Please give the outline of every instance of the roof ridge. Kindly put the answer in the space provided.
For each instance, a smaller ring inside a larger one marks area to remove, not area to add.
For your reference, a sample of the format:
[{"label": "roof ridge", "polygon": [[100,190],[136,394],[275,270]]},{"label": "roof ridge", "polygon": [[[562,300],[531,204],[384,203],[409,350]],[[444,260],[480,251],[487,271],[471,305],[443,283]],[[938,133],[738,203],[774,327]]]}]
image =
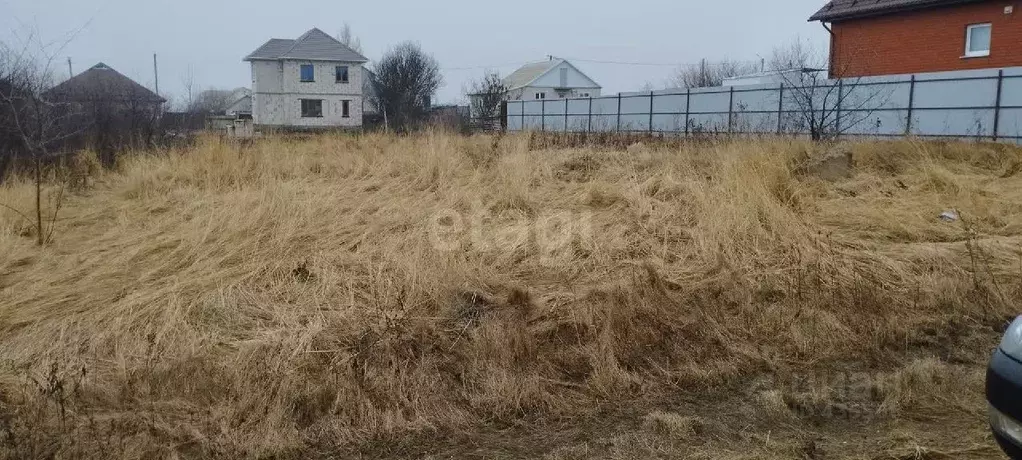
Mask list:
[{"label": "roof ridge", "polygon": [[309,34],[314,30],[319,30],[315,27],[307,31],[297,38],[293,40],[290,48],[285,52],[280,55],[281,58],[292,52],[297,47],[299,43],[306,39]]},{"label": "roof ridge", "polygon": [[313,27],[295,39],[271,39],[244,58],[245,61],[262,60],[302,60],[306,59],[351,62],[368,62],[368,58],[317,27]]},{"label": "roof ridge", "polygon": [[[150,101],[167,102],[164,98],[150,89],[102,62],[100,62],[85,71],[73,76],[50,89],[46,92],[51,95],[56,94],[73,95],[82,88],[86,91],[118,91],[130,93],[135,97],[140,97]],[[112,84],[122,85],[116,89]],[[98,83],[101,87],[95,87]],[[92,87],[86,86],[92,84]]]},{"label": "roof ridge", "polygon": [[326,38],[335,44],[340,46],[364,60],[369,61],[366,57],[359,52],[317,27],[314,27],[307,31],[294,41],[291,47],[285,52],[280,55],[280,58],[286,58],[302,44],[307,41],[313,34],[317,33]]}]

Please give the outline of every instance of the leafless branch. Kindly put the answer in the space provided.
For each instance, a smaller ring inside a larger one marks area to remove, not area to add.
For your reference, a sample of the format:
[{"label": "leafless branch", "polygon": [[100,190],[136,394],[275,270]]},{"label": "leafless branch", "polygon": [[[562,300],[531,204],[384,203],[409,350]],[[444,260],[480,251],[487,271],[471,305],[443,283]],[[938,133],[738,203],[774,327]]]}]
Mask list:
[{"label": "leafless branch", "polygon": [[[790,102],[794,109],[797,126],[788,128],[797,131],[807,131],[812,139],[817,140],[832,138],[852,130],[865,120],[871,117],[889,94],[877,88],[870,88],[861,77],[831,80],[826,77],[827,56],[804,42],[797,40],[788,45],[775,49],[769,67],[778,73],[784,85],[783,95],[786,102]],[[831,68],[830,73],[844,74],[840,70]],[[840,65],[849,65],[853,62],[845,62]]]},{"label": "leafless branch", "polygon": [[413,42],[405,42],[388,51],[376,64],[372,73],[372,83],[374,91],[370,92],[371,101],[384,115],[387,125],[401,131],[412,129],[427,119],[433,97],[443,82],[439,64],[434,57],[422,51],[419,45]]},{"label": "leafless branch", "polygon": [[704,59],[700,63],[684,66],[678,69],[671,82],[675,86],[685,88],[715,87],[722,86],[725,79],[750,74],[760,70],[757,63],[727,59],[717,62],[710,62]]},{"label": "leafless branch", "polygon": [[485,121],[493,119],[499,115],[500,105],[505,98],[509,88],[504,84],[502,78],[496,73],[488,73],[480,81],[473,82],[469,90],[469,95],[471,103],[471,113],[473,118]]},{"label": "leafless branch", "polygon": [[363,50],[360,39],[356,36],[355,36],[351,27],[346,21],[336,38],[339,41],[353,50],[359,53],[363,53]]}]

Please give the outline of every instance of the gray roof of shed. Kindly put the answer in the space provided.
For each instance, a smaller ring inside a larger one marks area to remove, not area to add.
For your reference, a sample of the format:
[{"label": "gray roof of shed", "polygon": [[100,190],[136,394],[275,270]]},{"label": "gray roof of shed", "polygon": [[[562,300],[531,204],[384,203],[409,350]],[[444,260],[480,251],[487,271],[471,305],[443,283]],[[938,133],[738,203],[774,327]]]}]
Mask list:
[{"label": "gray roof of shed", "polygon": [[156,103],[162,103],[167,101],[147,88],[127,77],[101,62],[87,70],[67,80],[47,91],[47,96],[67,101],[82,102],[99,100],[122,101],[134,101]]},{"label": "gray roof of shed", "polygon": [[834,21],[889,14],[898,12],[967,3],[972,3],[985,0],[831,0],[808,20],[811,21]]},{"label": "gray roof of shed", "polygon": [[313,28],[297,39],[271,39],[243,59],[247,61],[258,60],[310,60],[356,62],[368,62],[368,59],[328,34],[317,28]]}]

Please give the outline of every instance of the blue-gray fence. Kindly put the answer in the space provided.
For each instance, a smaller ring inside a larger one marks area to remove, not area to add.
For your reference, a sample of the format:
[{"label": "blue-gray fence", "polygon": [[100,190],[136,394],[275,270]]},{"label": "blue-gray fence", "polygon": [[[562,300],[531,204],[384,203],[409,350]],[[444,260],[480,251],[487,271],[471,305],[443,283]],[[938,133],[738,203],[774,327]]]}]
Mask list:
[{"label": "blue-gray fence", "polygon": [[[818,109],[817,117],[830,117],[829,129],[836,134],[876,136],[914,135],[928,137],[973,138],[1022,142],[1022,67],[918,74],[821,81],[813,96],[828,96],[812,105]],[[808,133],[805,112],[807,90],[803,84],[776,84],[636,92],[593,98],[507,102],[507,129],[565,132],[638,132],[692,134],[700,132],[762,134]]]}]

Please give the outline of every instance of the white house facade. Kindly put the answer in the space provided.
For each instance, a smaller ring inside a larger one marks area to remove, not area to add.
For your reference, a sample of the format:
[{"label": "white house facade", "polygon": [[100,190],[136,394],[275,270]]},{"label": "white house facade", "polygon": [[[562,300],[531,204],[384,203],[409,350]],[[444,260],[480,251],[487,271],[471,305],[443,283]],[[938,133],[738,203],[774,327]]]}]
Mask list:
[{"label": "white house facade", "polygon": [[252,94],[250,89],[246,88],[237,88],[230,93],[230,104],[225,111],[226,115],[243,116],[248,116],[252,115]]},{"label": "white house facade", "polygon": [[[512,73],[501,81],[507,90],[504,100],[512,101],[600,97],[602,87],[567,60],[550,56],[548,60],[526,64]],[[472,99],[480,96],[471,94]]]},{"label": "white house facade", "polygon": [[520,68],[504,79],[504,84],[508,89],[508,100],[533,100],[596,97],[601,95],[601,86],[581,71],[567,60],[552,57],[546,61],[528,64]]},{"label": "white house facade", "polygon": [[369,60],[319,29],[312,29],[296,40],[272,39],[244,59],[252,64],[252,111],[254,124],[258,126],[315,128],[338,127],[360,127],[362,123],[364,64]]}]

